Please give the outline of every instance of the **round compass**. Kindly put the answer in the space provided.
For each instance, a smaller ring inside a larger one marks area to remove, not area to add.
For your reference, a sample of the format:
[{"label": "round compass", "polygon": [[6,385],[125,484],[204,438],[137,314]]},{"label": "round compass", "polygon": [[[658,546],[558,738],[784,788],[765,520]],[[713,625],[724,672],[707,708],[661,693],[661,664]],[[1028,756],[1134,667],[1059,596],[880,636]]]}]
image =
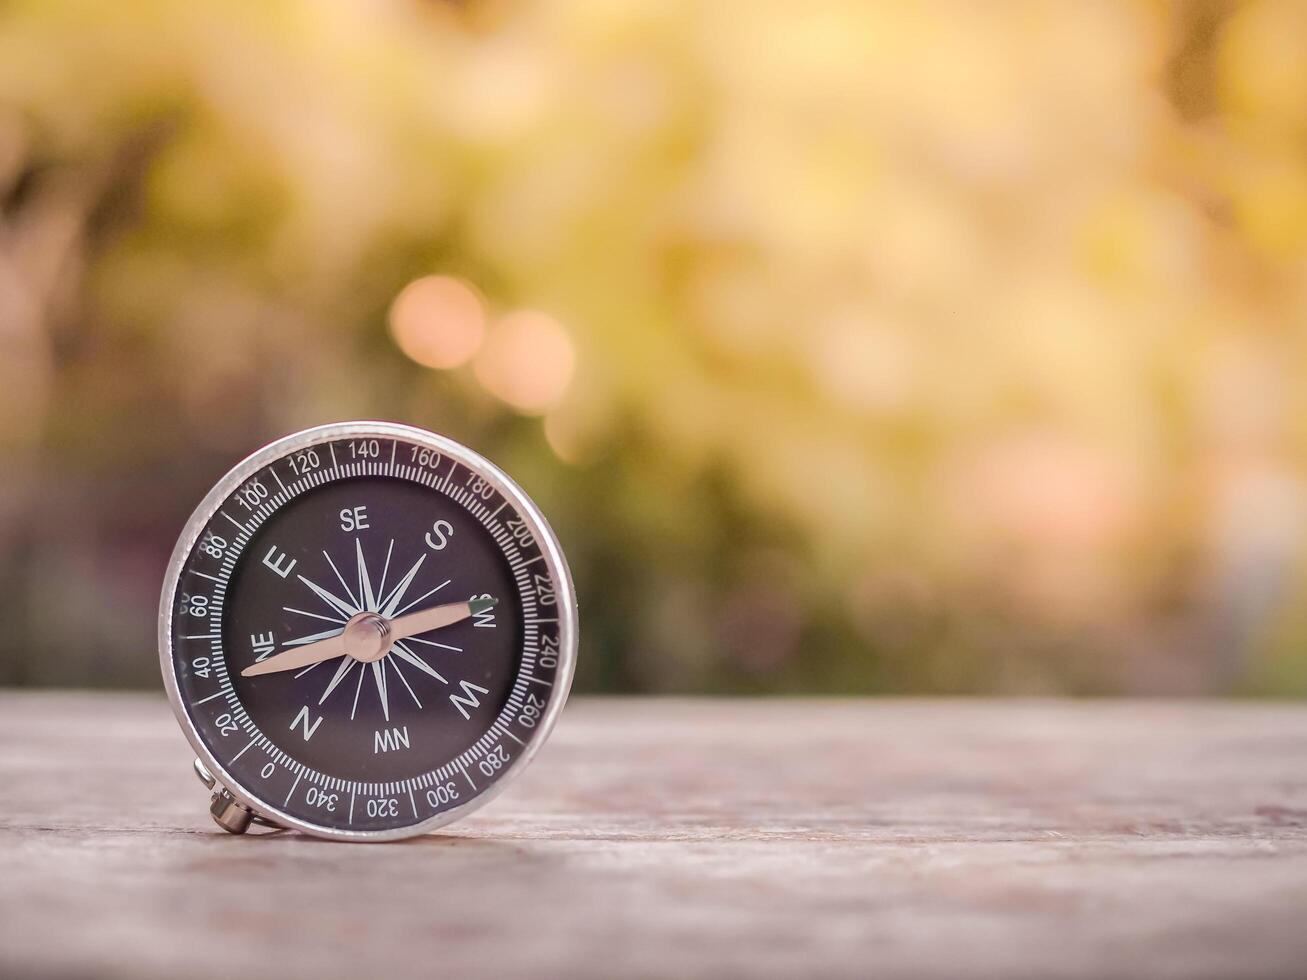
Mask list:
[{"label": "round compass", "polygon": [[416,428],[378,421],[319,426],[276,441],[235,466],[203,500],[177,542],[163,587],[159,623],[161,670],[175,712],[197,755],[196,770],[214,790],[212,813],[222,827],[241,833],[253,819],[329,838],[375,840],[409,837],[448,823],[486,803],[526,764],[547,736],[571,686],[577,638],[575,597],[565,558],[547,522],[521,489],[491,462],[449,439]]}]

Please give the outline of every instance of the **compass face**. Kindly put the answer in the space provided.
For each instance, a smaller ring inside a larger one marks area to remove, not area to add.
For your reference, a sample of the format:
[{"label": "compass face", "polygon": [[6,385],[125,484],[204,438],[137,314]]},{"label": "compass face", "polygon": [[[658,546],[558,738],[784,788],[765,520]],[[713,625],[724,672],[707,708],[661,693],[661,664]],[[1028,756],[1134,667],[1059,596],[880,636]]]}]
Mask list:
[{"label": "compass face", "polygon": [[385,423],[350,423],[309,430],[276,442],[237,466],[200,505],[178,544],[164,589],[159,631],[164,677],[180,719],[200,757],[237,800],[276,822],[328,837],[371,839],[409,836],[449,822],[488,800],[539,748],[567,694],[575,656],[575,611],[571,582],[557,541],[529,498],[498,469],[463,446],[424,431]]}]

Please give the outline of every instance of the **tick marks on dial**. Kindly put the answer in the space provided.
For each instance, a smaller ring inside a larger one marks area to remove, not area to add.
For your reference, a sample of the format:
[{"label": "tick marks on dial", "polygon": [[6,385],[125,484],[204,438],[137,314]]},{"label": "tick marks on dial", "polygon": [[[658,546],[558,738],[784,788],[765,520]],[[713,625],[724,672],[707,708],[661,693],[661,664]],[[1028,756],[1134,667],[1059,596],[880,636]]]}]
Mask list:
[{"label": "tick marks on dial", "polygon": [[232,757],[231,762],[233,763],[239,760],[241,756],[245,754],[258,740],[258,736],[254,736],[249,743],[234,756]]}]

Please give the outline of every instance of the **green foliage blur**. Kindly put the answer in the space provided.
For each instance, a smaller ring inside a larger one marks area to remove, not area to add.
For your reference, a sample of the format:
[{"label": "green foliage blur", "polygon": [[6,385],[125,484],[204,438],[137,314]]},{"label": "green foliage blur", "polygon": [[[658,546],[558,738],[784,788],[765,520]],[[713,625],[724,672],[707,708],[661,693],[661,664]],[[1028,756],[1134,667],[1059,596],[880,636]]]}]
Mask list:
[{"label": "green foliage blur", "polygon": [[513,473],[550,516],[572,561],[582,606],[581,690],[679,692],[1307,693],[1307,248],[1307,5],[1291,2],[908,4],[632,1],[514,3],[306,0],[82,3],[14,0],[0,7],[0,684],[155,687],[154,617],[165,559],[190,510],[227,467],[269,439],[320,421],[375,417],[421,424],[474,446]]}]

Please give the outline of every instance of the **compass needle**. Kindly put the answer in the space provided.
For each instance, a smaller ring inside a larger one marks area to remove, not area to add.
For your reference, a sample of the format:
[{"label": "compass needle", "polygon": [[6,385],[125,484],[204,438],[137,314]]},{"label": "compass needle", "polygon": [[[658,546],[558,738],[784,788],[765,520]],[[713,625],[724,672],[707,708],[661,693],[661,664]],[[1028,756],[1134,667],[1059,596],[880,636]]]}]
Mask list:
[{"label": "compass needle", "polygon": [[270,823],[333,839],[378,840],[422,834],[482,805],[539,749],[562,706],[573,671],[576,637],[575,603],[560,546],[535,506],[509,478],[479,455],[440,436],[393,423],[361,422],[323,426],[287,437],[246,458],[222,479],[189,520],[164,579],[159,645],[166,688],[201,764],[213,783],[215,821],[237,834],[253,822]]},{"label": "compass needle", "polygon": [[309,642],[307,638],[275,655],[255,662],[240,672],[242,676],[249,677],[295,669],[346,654],[355,660],[366,662],[377,662],[389,652],[393,643],[400,639],[452,625],[472,616],[483,615],[497,604],[497,599],[485,597],[463,602],[445,604],[389,620],[378,614],[363,612],[355,614],[345,625],[343,631],[334,631],[323,638]]},{"label": "compass needle", "polygon": [[394,615],[398,616],[420,603],[441,589],[450,584],[451,580],[447,579],[445,581],[434,587],[424,594],[401,608],[396,610]]},{"label": "compass needle", "polygon": [[390,622],[390,630],[395,640],[407,638],[455,624],[470,617],[481,616],[493,609],[499,600],[485,596],[463,602],[446,604],[398,617]]}]

